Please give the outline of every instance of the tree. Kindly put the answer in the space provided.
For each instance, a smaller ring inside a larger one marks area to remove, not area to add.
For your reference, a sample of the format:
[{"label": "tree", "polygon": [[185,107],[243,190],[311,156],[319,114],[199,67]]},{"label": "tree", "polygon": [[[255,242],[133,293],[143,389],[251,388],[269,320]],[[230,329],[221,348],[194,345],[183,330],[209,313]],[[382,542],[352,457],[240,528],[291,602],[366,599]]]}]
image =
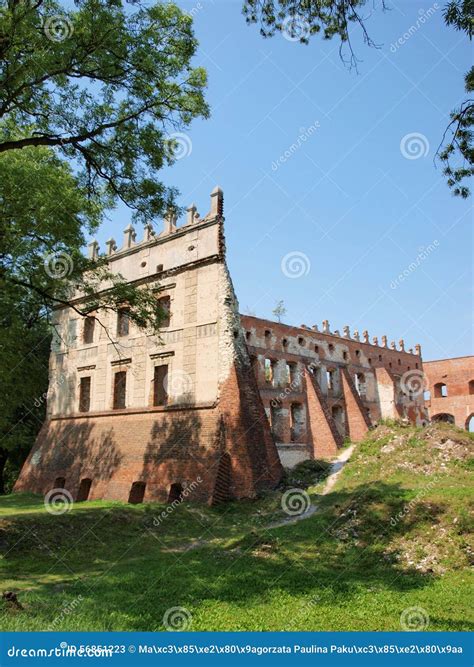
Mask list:
[{"label": "tree", "polygon": [[[243,12],[249,24],[259,23],[260,33],[265,37],[271,37],[277,32],[282,32],[292,41],[298,41],[307,44],[311,36],[322,33],[324,39],[332,39],[335,35],[341,39],[340,50],[341,58],[347,62],[343,46],[348,46],[350,57],[348,62],[356,67],[357,61],[350,39],[350,26],[353,22],[361,28],[365,42],[370,46],[375,46],[365,26],[365,21],[360,12],[367,5],[367,0],[244,0]],[[382,9],[387,9],[384,0],[380,0],[379,4]]]},{"label": "tree", "polygon": [[[206,80],[205,70],[190,66],[196,47],[191,18],[169,3],[143,7],[137,3],[118,0],[76,0],[74,10],[52,0],[0,0],[0,288],[2,292],[0,307],[0,372],[4,402],[0,419],[0,493],[5,465],[20,465],[44,417],[51,313],[55,306],[71,306],[82,316],[128,305],[130,319],[138,325],[157,331],[166,312],[159,308],[151,288],[137,288],[110,272],[104,258],[92,261],[82,255],[87,235],[96,231],[107,210],[120,201],[130,208],[134,219],[146,223],[175,207],[176,189],[160,183],[159,170],[174,162],[178,146],[174,130],[186,128],[195,117],[209,115],[203,96]],[[81,300],[72,299],[80,292]]]},{"label": "tree", "polygon": [[[352,66],[357,66],[357,59],[351,44],[350,33],[351,24],[358,25],[362,32],[365,43],[370,46],[377,46],[369,35],[361,11],[367,4],[367,0],[244,0],[243,11],[248,23],[252,24],[259,23],[262,36],[271,37],[277,32],[282,32],[289,40],[307,43],[311,37],[322,32],[324,39],[331,39],[335,36],[340,38],[340,57]],[[451,115],[451,120],[444,134],[442,142],[449,136],[448,143],[438,149],[437,155],[444,163],[444,174],[447,178],[447,183],[455,195],[465,198],[469,196],[470,190],[465,184],[468,178],[474,174],[474,150],[473,137],[474,109],[473,100],[468,98]],[[444,10],[444,18],[446,25],[462,31],[471,39],[473,31],[474,0],[450,0]],[[472,93],[474,86],[474,67],[465,76],[466,93]],[[381,0],[379,4],[382,10],[386,9],[385,2]],[[344,46],[349,49],[349,59],[345,56]]]},{"label": "tree", "polygon": [[[437,154],[445,166],[444,173],[447,177],[448,186],[453,189],[455,195],[467,198],[471,190],[464,184],[474,173],[474,147],[473,138],[474,112],[474,100],[468,97],[459,108],[451,112],[451,120],[444,134],[442,142]],[[470,40],[472,40],[474,25],[474,0],[453,0],[446,6],[444,14],[446,24],[466,33]],[[465,77],[465,90],[468,95],[474,91],[474,67],[473,65]],[[448,135],[448,142],[443,143]],[[453,165],[453,159],[457,163]]]},{"label": "tree", "polygon": [[272,314],[277,318],[278,322],[281,322],[282,318],[283,318],[287,311],[286,307],[284,306],[284,302],[285,301],[281,300],[276,303],[276,305],[274,309],[273,308]]},{"label": "tree", "polygon": [[51,336],[51,332],[41,312],[43,306],[33,293],[26,293],[22,288],[3,290],[0,302],[0,374],[2,390],[2,408],[0,412],[0,494],[9,491],[28,453],[45,416],[46,398],[48,383],[48,360]]},{"label": "tree", "polygon": [[[31,2],[8,0],[0,10],[0,145],[0,153],[30,147],[52,147],[65,158],[77,166],[79,177],[90,193],[108,205],[118,200],[124,202],[139,220],[150,221],[173,205],[176,192],[159,181],[158,172],[164,165],[173,163],[176,140],[170,132],[188,125],[195,117],[209,115],[202,93],[206,83],[205,70],[190,66],[197,44],[192,31],[192,19],[172,3],[154,4],[148,7],[120,0],[75,0],[76,10],[67,9],[54,0],[38,0]],[[138,9],[129,12],[126,4]]]}]

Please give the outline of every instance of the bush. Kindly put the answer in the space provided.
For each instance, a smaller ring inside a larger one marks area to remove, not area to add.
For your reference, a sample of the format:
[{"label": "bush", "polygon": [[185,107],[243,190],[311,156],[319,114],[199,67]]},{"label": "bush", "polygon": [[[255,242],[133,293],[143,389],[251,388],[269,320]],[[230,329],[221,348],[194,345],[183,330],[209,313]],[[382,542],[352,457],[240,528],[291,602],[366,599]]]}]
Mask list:
[{"label": "bush", "polygon": [[293,469],[285,469],[285,474],[282,483],[283,488],[306,488],[323,480],[330,474],[331,466],[330,462],[323,460],[307,460],[297,464]]}]

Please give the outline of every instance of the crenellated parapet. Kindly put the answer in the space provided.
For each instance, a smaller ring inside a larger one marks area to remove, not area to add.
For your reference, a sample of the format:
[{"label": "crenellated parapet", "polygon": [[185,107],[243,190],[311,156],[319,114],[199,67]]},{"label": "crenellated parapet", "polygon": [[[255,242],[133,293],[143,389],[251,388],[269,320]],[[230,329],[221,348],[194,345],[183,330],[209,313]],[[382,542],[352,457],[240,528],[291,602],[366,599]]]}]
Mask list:
[{"label": "crenellated parapet", "polygon": [[340,338],[356,342],[361,342],[367,345],[384,348],[416,355],[421,357],[421,347],[419,344],[415,345],[415,352],[413,348],[405,349],[405,342],[403,338],[398,341],[398,348],[395,341],[391,341],[390,346],[388,343],[388,338],[385,334],[381,336],[381,345],[377,336],[373,336],[371,342],[368,330],[364,330],[361,335],[358,329],[355,329],[351,335],[350,325],[345,325],[342,329],[342,335],[338,329],[331,332],[329,320],[323,320],[321,332],[315,323],[311,328],[305,324],[301,324],[299,328]]},{"label": "crenellated parapet", "polygon": [[110,238],[105,242],[106,249],[102,254],[98,243],[95,239],[88,244],[88,255],[91,260],[98,260],[101,255],[111,259],[116,255],[120,255],[127,251],[139,249],[160,240],[164,240],[178,232],[182,232],[202,224],[219,220],[223,218],[224,195],[220,187],[216,186],[210,195],[210,211],[202,218],[198,212],[196,206],[193,202],[186,210],[186,217],[184,223],[180,227],[178,212],[174,209],[169,209],[162,221],[162,230],[158,232],[150,222],[145,225],[142,238],[137,241],[137,231],[131,223],[123,231],[123,241],[120,248],[114,238]]}]

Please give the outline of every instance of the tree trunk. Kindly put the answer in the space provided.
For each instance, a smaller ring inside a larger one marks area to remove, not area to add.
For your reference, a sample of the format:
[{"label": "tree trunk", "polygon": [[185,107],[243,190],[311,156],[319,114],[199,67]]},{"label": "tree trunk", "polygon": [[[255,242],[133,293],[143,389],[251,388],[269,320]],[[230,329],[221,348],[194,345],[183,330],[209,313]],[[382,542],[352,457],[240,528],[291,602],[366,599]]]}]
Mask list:
[{"label": "tree trunk", "polygon": [[5,492],[4,469],[8,458],[8,450],[0,448],[0,495],[3,495]]}]

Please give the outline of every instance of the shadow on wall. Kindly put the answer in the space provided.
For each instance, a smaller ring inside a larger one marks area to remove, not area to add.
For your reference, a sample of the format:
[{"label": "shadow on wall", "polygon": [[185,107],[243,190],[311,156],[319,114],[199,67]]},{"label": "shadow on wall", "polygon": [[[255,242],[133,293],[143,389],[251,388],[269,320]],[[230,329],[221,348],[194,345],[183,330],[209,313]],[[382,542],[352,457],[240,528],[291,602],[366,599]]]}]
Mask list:
[{"label": "shadow on wall", "polygon": [[25,490],[44,493],[54,487],[56,480],[64,479],[64,486],[75,498],[80,490],[80,498],[85,499],[85,484],[81,485],[81,480],[93,480],[95,496],[101,495],[101,484],[105,486],[122,463],[123,456],[117,448],[113,427],[94,438],[94,425],[87,423],[53,422],[45,425],[33,450],[15,486],[15,491]]},{"label": "shadow on wall", "polygon": [[208,502],[212,496],[214,483],[219,463],[218,432],[214,412],[209,423],[203,425],[203,420],[197,410],[192,410],[182,413],[174,412],[153,423],[149,439],[144,453],[142,470],[137,479],[147,482],[145,499],[163,502],[174,502],[178,497]]},{"label": "shadow on wall", "polygon": [[158,465],[171,459],[186,460],[191,456],[201,456],[206,452],[206,448],[200,445],[201,437],[202,421],[197,411],[190,411],[184,414],[175,412],[159,421],[155,421],[152,427],[149,441],[146,446],[144,457],[144,470],[154,465]]}]

